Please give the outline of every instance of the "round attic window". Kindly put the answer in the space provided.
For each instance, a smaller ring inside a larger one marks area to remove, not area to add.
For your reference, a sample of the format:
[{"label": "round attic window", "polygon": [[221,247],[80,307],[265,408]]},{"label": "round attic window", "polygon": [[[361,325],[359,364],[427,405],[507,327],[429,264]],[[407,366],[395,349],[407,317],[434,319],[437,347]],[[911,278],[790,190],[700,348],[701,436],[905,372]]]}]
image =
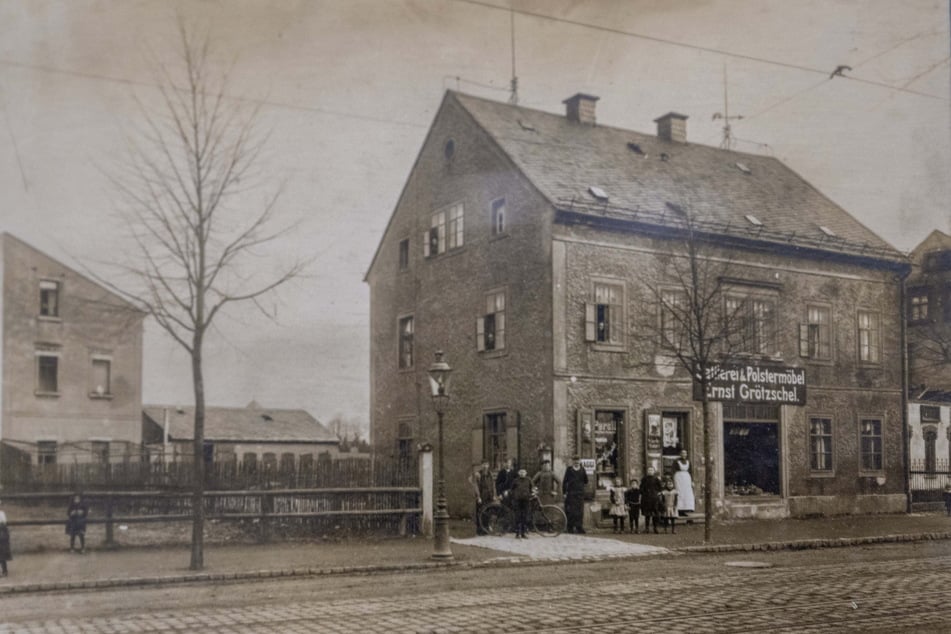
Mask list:
[{"label": "round attic window", "polygon": [[449,160],[453,158],[455,151],[455,143],[453,139],[448,139],[445,144],[444,149],[444,154],[446,159]]}]

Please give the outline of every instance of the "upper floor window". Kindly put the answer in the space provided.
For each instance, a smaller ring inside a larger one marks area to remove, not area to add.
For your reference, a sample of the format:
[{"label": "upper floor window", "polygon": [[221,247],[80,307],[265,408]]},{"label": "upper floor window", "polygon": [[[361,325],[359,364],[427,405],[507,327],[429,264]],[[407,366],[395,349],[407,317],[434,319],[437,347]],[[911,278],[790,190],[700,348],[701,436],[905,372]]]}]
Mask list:
[{"label": "upper floor window", "polygon": [[920,420],[923,422],[929,422],[940,423],[940,407],[936,406],[920,405]]},{"label": "upper floor window", "polygon": [[859,358],[860,362],[877,363],[880,361],[880,332],[879,315],[873,312],[861,310],[857,313],[858,335],[858,344]]},{"label": "upper floor window", "polygon": [[423,236],[424,258],[444,253],[449,249],[461,247],[464,243],[464,206],[460,203],[432,214],[430,229]]},{"label": "upper floor window", "polygon": [[927,289],[914,289],[909,292],[909,308],[908,319],[912,322],[926,321],[929,317],[929,293]]},{"label": "upper floor window", "polygon": [[499,235],[504,233],[506,229],[506,203],[504,198],[493,201],[491,204],[491,213],[492,235]]},{"label": "upper floor window", "polygon": [[111,360],[106,357],[94,357],[92,360],[91,373],[90,396],[97,397],[103,397],[111,395]]},{"label": "upper floor window", "polygon": [[39,353],[36,355],[37,369],[37,377],[36,392],[42,394],[58,394],[58,355],[47,353]]},{"label": "upper floor window", "polygon": [[677,290],[662,290],[660,294],[661,303],[660,312],[660,330],[663,346],[672,349],[679,350],[684,346],[683,336],[686,332],[684,320],[684,307],[686,303],[686,297],[684,292]]},{"label": "upper floor window", "polygon": [[409,239],[400,240],[399,247],[399,271],[407,271],[409,267]]},{"label": "upper floor window", "polygon": [[807,306],[807,322],[800,325],[800,356],[813,359],[827,360],[831,359],[831,342],[832,338],[831,313],[830,308],[823,306]]},{"label": "upper floor window", "polygon": [[60,286],[58,282],[49,280],[41,280],[39,284],[40,301],[39,310],[39,315],[45,317],[59,317],[59,294]]},{"label": "upper floor window", "polygon": [[777,337],[775,307],[775,301],[770,298],[753,296],[747,297],[727,296],[725,303],[725,327],[730,336],[731,352],[764,355],[771,355],[777,352]]},{"label": "upper floor window", "polygon": [[594,301],[585,305],[585,340],[592,342],[620,346],[623,342],[623,333],[624,315],[623,306],[624,288],[622,283],[600,282],[595,282],[593,290]]},{"label": "upper floor window", "polygon": [[413,367],[414,359],[414,320],[413,316],[408,316],[400,319],[398,324],[399,330],[399,368],[409,368]]},{"label": "upper floor window", "polygon": [[485,413],[483,423],[484,460],[488,461],[492,469],[498,469],[504,466],[510,457],[509,453],[511,449],[508,445],[508,431],[505,412]]},{"label": "upper floor window", "polygon": [[485,297],[485,314],[477,318],[477,350],[482,351],[500,350],[505,348],[505,310],[506,306],[504,290],[489,292]]},{"label": "upper floor window", "polygon": [[881,471],[883,468],[883,455],[882,424],[881,420],[875,419],[862,419],[860,422],[860,435],[861,467],[863,471]]},{"label": "upper floor window", "polygon": [[810,419],[809,443],[810,451],[810,469],[815,472],[832,472],[833,468],[832,429],[832,419],[818,417]]}]

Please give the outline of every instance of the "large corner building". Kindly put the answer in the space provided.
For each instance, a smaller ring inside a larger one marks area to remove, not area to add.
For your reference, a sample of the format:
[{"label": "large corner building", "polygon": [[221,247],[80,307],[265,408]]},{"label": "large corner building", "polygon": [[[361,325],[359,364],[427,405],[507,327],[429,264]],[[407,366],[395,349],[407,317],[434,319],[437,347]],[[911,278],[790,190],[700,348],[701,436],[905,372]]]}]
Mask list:
[{"label": "large corner building", "polygon": [[[438,436],[426,373],[438,349],[454,370],[450,404],[445,413],[445,465],[450,512],[471,513],[472,497],[465,478],[483,457],[497,467],[510,457],[533,471],[542,457],[551,457],[558,476],[577,452],[591,474],[591,499],[602,499],[612,477],[640,477],[649,464],[668,472],[681,449],[689,453],[698,502],[705,469],[713,469],[715,513],[735,517],[902,511],[906,506],[902,427],[901,281],[908,268],[903,256],[776,159],[689,143],[685,115],[670,113],[657,119],[656,136],[597,124],[596,97],[579,94],[567,100],[564,116],[447,92],[384,233],[366,277],[371,295],[371,441],[378,452],[407,455]],[[642,291],[660,262],[670,257],[675,219],[688,215],[701,225],[718,258],[731,261],[735,272],[728,281],[730,310],[746,312],[749,348],[741,351],[740,382],[713,403],[713,460],[703,461],[701,413],[689,374],[666,359],[643,322],[663,319]],[[772,398],[785,392],[769,384],[779,375],[800,381],[795,398]]]}]

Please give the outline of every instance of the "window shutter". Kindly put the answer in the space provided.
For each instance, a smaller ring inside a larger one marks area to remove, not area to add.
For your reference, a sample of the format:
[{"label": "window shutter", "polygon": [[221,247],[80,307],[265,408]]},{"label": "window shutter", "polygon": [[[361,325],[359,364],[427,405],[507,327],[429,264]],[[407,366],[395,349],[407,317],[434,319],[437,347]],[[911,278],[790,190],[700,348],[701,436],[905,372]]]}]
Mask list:
[{"label": "window shutter", "polygon": [[430,248],[430,231],[424,231],[422,239],[423,251],[423,256],[426,258],[430,257],[431,253]]},{"label": "window shutter", "polygon": [[476,321],[476,339],[477,351],[485,351],[485,317],[478,317]]},{"label": "window shutter", "polygon": [[596,340],[596,305],[591,303],[585,303],[585,341],[591,342]]},{"label": "window shutter", "polygon": [[471,430],[471,461],[473,465],[479,464],[482,462],[484,455],[484,437],[482,428],[476,428]]},{"label": "window shutter", "polygon": [[[518,448],[518,428],[516,422],[514,412],[513,415],[506,417],[506,449],[507,457],[517,461],[519,453]],[[518,465],[518,469],[522,467],[522,465]]]},{"label": "window shutter", "polygon": [[799,344],[799,353],[801,357],[809,357],[809,325],[801,323],[799,329],[800,333]]},{"label": "window shutter", "polygon": [[495,314],[495,326],[496,330],[495,335],[495,349],[505,349],[505,314],[500,312]]}]

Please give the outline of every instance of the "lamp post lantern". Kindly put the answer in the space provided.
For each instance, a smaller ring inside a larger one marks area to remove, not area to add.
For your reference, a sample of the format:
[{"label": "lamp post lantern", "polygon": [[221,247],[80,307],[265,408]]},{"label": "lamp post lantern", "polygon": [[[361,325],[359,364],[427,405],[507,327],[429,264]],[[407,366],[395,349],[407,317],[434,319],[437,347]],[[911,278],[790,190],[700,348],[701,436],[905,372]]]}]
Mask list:
[{"label": "lamp post lantern", "polygon": [[449,524],[449,517],[445,495],[443,417],[449,400],[449,380],[452,369],[443,359],[443,352],[438,350],[435,354],[435,362],[430,366],[429,375],[432,398],[438,421],[438,465],[437,496],[434,515],[434,549],[432,555],[432,559],[450,559],[454,557],[450,547]]}]

